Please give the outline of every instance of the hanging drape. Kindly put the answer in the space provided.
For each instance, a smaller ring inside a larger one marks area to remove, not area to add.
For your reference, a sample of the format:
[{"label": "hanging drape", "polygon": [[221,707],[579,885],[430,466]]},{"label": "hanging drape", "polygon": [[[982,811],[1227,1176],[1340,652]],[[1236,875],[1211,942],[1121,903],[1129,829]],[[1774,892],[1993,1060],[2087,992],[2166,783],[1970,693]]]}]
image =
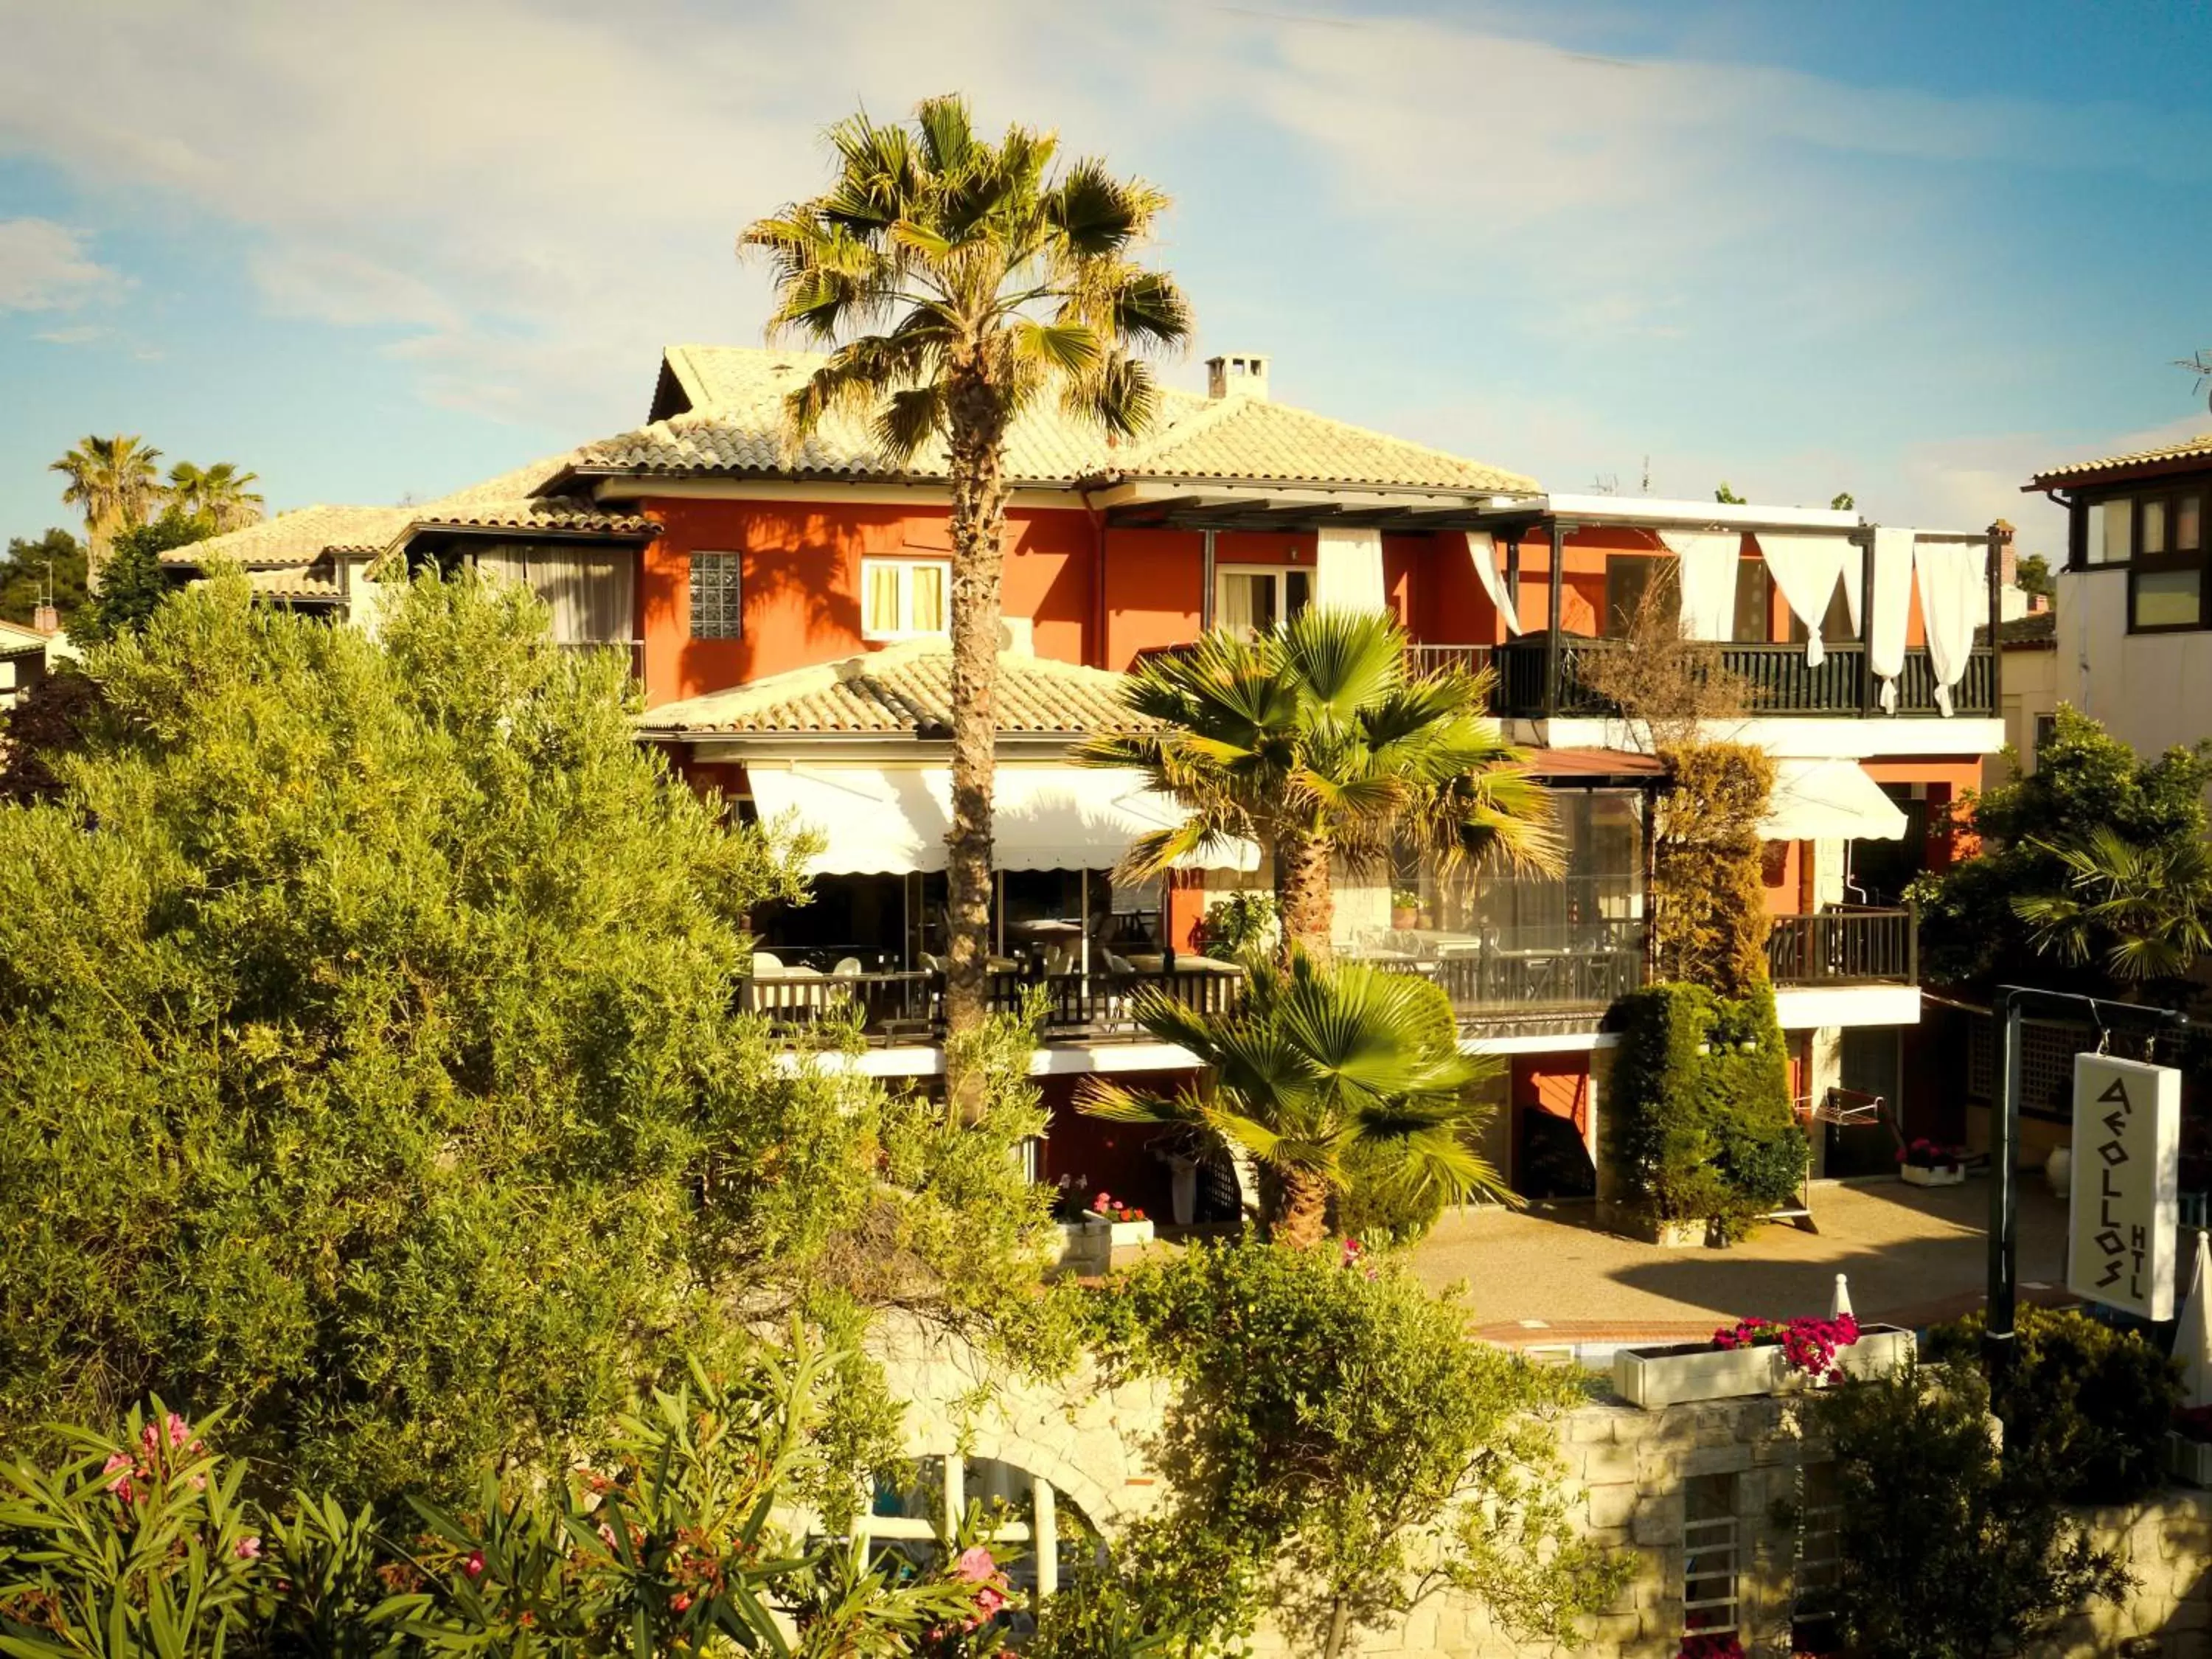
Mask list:
[{"label": "hanging drape", "polygon": [[1315,603],[1344,610],[1371,611],[1389,609],[1382,567],[1382,537],[1378,529],[1322,529],[1319,531]]},{"label": "hanging drape", "polygon": [[1677,557],[1680,623],[1686,637],[1701,641],[1728,641],[1733,635],[1736,580],[1741,556],[1741,535],[1736,532],[1716,532],[1662,531],[1658,533],[1664,546]]},{"label": "hanging drape", "polygon": [[633,638],[635,612],[633,580],[635,555],[628,550],[566,549],[556,550],[499,546],[477,554],[477,570],[526,584],[550,609],[553,639],[562,644],[629,643]]},{"label": "hanging drape", "polygon": [[1509,593],[1502,565],[1503,554],[1491,532],[1470,531],[1464,532],[1470,556],[1479,581],[1498,611],[1510,635],[1517,636],[1522,632],[1517,612],[1517,596]]},{"label": "hanging drape", "polygon": [[1756,538],[1769,573],[1791,611],[1808,629],[1807,663],[1817,666],[1826,657],[1821,630],[1838,581],[1844,582],[1853,631],[1858,630],[1861,607],[1859,589],[1861,558],[1860,547],[1839,533],[1803,534],[1759,532]]},{"label": "hanging drape", "polygon": [[1908,638],[1914,565],[1914,532],[1909,528],[1880,528],[1875,530],[1871,558],[1871,591],[1868,599],[1869,672],[1881,682],[1880,699],[1885,711],[1893,713],[1896,708],[1896,679],[1904,668]]},{"label": "hanging drape", "polygon": [[1986,585],[1988,550],[1985,543],[1917,543],[1914,555],[1936,702],[1942,714],[1953,714],[1952,692],[1964,676],[1971,655],[1977,623],[1987,619]]}]

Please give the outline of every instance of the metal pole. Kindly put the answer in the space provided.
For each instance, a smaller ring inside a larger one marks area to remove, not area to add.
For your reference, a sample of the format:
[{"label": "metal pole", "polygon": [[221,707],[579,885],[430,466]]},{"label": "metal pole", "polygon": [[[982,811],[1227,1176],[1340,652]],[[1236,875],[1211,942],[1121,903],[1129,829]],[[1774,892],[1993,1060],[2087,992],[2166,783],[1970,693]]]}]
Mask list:
[{"label": "metal pole", "polygon": [[1984,1341],[1984,1364],[1993,1385],[2008,1375],[2016,1351],[2015,1333],[2017,1237],[2017,1203],[2015,1153],[2021,1105],[2023,1016],[2015,994],[2009,989],[1999,993],[1996,1012],[2000,1018],[2000,1091],[1991,1115],[1987,1306]]},{"label": "metal pole", "polygon": [[2009,530],[2002,520],[1992,523],[1988,531],[1986,572],[1990,700],[1990,715],[2000,719],[2003,716],[2002,688],[2002,556],[2010,540]]}]

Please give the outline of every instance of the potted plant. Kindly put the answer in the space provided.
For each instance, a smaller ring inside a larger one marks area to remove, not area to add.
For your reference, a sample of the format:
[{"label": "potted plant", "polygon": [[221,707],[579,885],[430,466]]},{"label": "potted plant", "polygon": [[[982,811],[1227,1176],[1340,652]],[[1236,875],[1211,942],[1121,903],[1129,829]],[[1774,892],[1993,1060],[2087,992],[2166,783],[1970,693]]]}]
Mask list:
[{"label": "potted plant", "polygon": [[1156,1237],[1155,1225],[1142,1209],[1122,1203],[1102,1189],[1091,1199],[1086,1214],[1090,1219],[1107,1223],[1111,1249],[1149,1243]]},{"label": "potted plant", "polygon": [[1061,1237],[1058,1264],[1061,1269],[1079,1273],[1102,1273],[1110,1266],[1110,1224],[1090,1212],[1089,1176],[1063,1173],[1055,1177],[1056,1194],[1053,1212]]},{"label": "potted plant", "polygon": [[1917,1138],[1898,1153],[1900,1176],[1907,1184],[1925,1187],[1959,1185],[1964,1180],[1966,1148]]},{"label": "potted plant", "polygon": [[1820,1386],[1839,1371],[1856,1376],[1884,1374],[1915,1352],[1911,1332],[1890,1326],[1863,1327],[1849,1314],[1834,1318],[1802,1318],[1784,1322],[1749,1317],[1717,1331],[1709,1343],[1617,1350],[1614,1358],[1614,1390],[1632,1403],[1647,1409],[1706,1400],[1776,1394],[1806,1386]]},{"label": "potted plant", "polygon": [[2176,1478],[2201,1488],[2212,1487],[2212,1406],[2184,1408],[2174,1413],[2167,1438],[2167,1468]]},{"label": "potted plant", "polygon": [[1732,1632],[1694,1632],[1685,1637],[1676,1659],[1747,1659],[1746,1652],[1738,1633]]},{"label": "potted plant", "polygon": [[1418,927],[1420,918],[1420,900],[1417,891],[1405,889],[1393,890],[1390,896],[1392,928],[1400,931],[1411,930]]}]

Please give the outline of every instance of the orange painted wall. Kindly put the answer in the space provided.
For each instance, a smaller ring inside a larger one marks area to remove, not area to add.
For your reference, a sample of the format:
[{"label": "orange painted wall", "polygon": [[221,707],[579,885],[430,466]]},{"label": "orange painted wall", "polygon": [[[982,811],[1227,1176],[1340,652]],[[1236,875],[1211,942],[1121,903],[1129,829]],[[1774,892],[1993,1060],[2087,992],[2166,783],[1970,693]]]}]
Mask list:
[{"label": "orange painted wall", "polygon": [[[644,504],[664,531],[644,551],[640,587],[647,701],[655,704],[850,655],[871,647],[860,637],[860,573],[863,556],[942,557],[950,548],[944,512],[858,504],[659,499]],[[1031,618],[1037,654],[1073,662],[1085,661],[1095,612],[1093,526],[1081,511],[1011,509],[1004,602],[1008,616]],[[732,640],[695,640],[689,617],[690,561],[694,551],[741,553],[744,636]]]},{"label": "orange painted wall", "polygon": [[1202,597],[1203,536],[1198,532],[1109,531],[1105,543],[1103,583],[1107,611],[1104,666],[1125,671],[1139,651],[1190,641],[1200,632]]}]

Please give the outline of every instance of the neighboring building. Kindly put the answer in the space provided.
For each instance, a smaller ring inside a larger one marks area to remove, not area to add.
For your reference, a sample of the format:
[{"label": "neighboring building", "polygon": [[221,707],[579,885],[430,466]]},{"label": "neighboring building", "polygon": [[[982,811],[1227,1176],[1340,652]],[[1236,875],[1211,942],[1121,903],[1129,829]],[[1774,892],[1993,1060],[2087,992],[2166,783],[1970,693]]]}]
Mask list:
[{"label": "neighboring building", "polygon": [[2021,776],[2034,772],[2042,746],[2053,730],[2059,701],[2057,613],[2048,607],[2006,620],[1998,630],[2002,657],[2002,715],[2005,741],[2012,757],[1999,754],[1984,760],[1981,784],[1983,791],[2012,781],[2015,763]]},{"label": "neighboring building", "polygon": [[0,619],[0,712],[14,706],[47,675],[58,635]]},{"label": "neighboring building", "polygon": [[2073,463],[2039,472],[2022,489],[2045,494],[2069,511],[2069,554],[2058,585],[2054,653],[2057,699],[2093,717],[2144,756],[2212,736],[2212,621],[2205,589],[2207,494],[2212,491],[2212,433],[2156,449]]},{"label": "neighboring building", "polygon": [[[2000,613],[1997,533],[1877,531],[1846,512],[1545,495],[1530,478],[1271,401],[1264,357],[1213,359],[1208,397],[1170,392],[1152,434],[1116,444],[1040,404],[1010,434],[998,825],[1003,997],[1042,977],[1050,993],[1043,1082],[1056,1116],[1043,1172],[1089,1176],[1164,1208],[1167,1175],[1127,1131],[1064,1109],[1085,1073],[1182,1068],[1188,1057],[1135,1040],[1127,1014],[1132,986],[1149,980],[1192,1000],[1233,996],[1237,980],[1192,957],[1203,913],[1224,892],[1267,883],[1249,848],[1137,887],[1112,878],[1129,840],[1172,811],[1128,779],[1069,766],[1069,745],[1117,718],[1118,672],[1213,625],[1258,627],[1310,603],[1390,608],[1409,629],[1416,659],[1496,667],[1496,711],[1558,793],[1571,862],[1562,878],[1447,878],[1410,854],[1384,879],[1339,890],[1340,948],[1434,977],[1455,1000],[1468,1045],[1509,1056],[1495,1152],[1524,1190],[1589,1190],[1605,1006],[1644,978],[1649,805],[1662,771],[1583,681],[1663,564],[1679,568],[1685,622],[1759,689],[1759,711],[1740,726],[1781,762],[1768,866],[1775,965],[1801,1097],[1839,1082],[1899,1096],[1899,1030],[1917,1019],[1911,925],[1896,896],[1914,872],[1948,857],[1942,813],[2000,744],[1998,660],[1972,634]],[[766,955],[750,997],[794,1019],[856,1004],[876,1044],[862,1063],[886,1075],[936,1072],[947,730],[948,494],[941,460],[884,465],[861,420],[837,420],[792,451],[781,433],[781,400],[821,360],[801,353],[686,345],[665,352],[646,425],[416,507],[305,509],[165,556],[184,569],[228,555],[275,601],[334,610],[374,628],[382,571],[465,560],[526,580],[550,601],[558,639],[628,648],[647,704],[641,734],[746,817],[799,821],[820,836],[812,904],[753,919]],[[1417,896],[1413,916],[1393,915],[1393,890]]]}]

